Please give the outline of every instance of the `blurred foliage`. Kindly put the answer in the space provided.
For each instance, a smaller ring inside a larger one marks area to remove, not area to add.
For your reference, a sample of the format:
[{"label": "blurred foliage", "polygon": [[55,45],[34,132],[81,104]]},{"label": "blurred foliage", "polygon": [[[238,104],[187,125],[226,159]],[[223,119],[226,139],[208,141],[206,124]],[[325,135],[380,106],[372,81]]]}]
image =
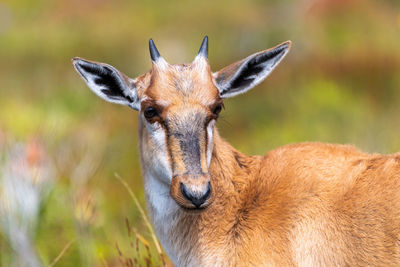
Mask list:
[{"label": "blurred foliage", "polygon": [[[35,139],[50,156],[56,169],[54,187],[42,210],[35,240],[38,255],[45,265],[50,264],[71,240],[76,240],[58,261],[57,266],[120,265],[119,254],[115,244],[129,257],[137,259],[125,226],[125,217],[145,240],[152,240],[138,210],[123,187],[113,176],[117,171],[130,185],[144,207],[144,196],[137,149],[137,114],[126,107],[109,104],[95,96],[72,69],[71,58],[77,56],[111,64],[132,77],[140,75],[150,68],[147,42],[150,37],[154,39],[162,55],[171,63],[189,62],[194,58],[204,34],[210,37],[210,60],[213,71],[253,53],[268,48],[288,39],[294,41],[291,53],[265,82],[246,94],[225,101],[225,108],[218,125],[222,135],[241,151],[251,154],[263,154],[269,149],[292,142],[317,141],[354,144],[368,152],[390,153],[400,150],[400,13],[400,2],[396,0],[270,0],[161,1],[93,0],[3,0],[0,5],[0,149],[3,154],[15,143],[30,143]],[[0,235],[0,262],[7,264],[11,248],[4,236]],[[156,253],[153,244],[149,249]],[[144,256],[144,265],[149,256]]]}]

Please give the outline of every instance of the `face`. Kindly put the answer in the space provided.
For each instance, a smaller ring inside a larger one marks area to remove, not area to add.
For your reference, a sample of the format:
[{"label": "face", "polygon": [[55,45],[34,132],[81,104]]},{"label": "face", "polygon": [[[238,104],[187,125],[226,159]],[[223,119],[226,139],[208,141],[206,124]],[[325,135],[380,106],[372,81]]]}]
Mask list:
[{"label": "face", "polygon": [[213,131],[215,123],[222,108],[223,104],[218,91],[212,80],[212,75],[206,62],[195,61],[192,65],[167,65],[163,67],[153,66],[149,84],[140,97],[140,117],[146,131],[147,138],[151,138],[151,144],[158,149],[152,149],[152,157],[160,171],[158,177],[162,177],[170,186],[171,197],[183,208],[189,210],[206,208],[213,200],[213,191],[210,179],[209,168],[213,146]]},{"label": "face", "polygon": [[140,112],[141,133],[142,137],[139,143],[142,147],[142,156],[145,169],[151,169],[162,182],[170,186],[170,196],[183,208],[189,210],[198,210],[206,208],[212,202],[214,195],[209,169],[213,148],[213,131],[215,123],[223,106],[222,99],[235,96],[249,90],[264,80],[286,55],[291,45],[290,41],[281,44],[273,48],[256,53],[228,66],[217,72],[211,73],[208,61],[208,37],[205,37],[199,51],[193,63],[186,65],[170,65],[161,57],[152,40],[148,41],[153,67],[151,71],[135,79],[129,78],[110,65],[77,58],[73,59],[74,67],[93,92],[109,102],[126,105]]}]

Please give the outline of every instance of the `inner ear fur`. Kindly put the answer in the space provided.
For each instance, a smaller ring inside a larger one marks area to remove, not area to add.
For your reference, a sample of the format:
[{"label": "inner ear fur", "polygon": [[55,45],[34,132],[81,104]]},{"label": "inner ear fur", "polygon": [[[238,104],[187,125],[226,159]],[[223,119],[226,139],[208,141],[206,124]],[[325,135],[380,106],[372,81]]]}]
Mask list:
[{"label": "inner ear fur", "polygon": [[244,59],[234,63],[213,74],[216,84],[222,98],[228,98],[246,92],[264,80],[281,61],[289,51],[291,44],[290,40],[285,42],[270,49],[256,53]]},{"label": "inner ear fur", "polygon": [[136,81],[130,78],[112,66],[104,63],[100,63],[79,58],[73,58],[73,64],[76,70],[92,91],[105,100],[109,102],[126,105],[136,110],[139,110],[139,100],[136,87]]}]

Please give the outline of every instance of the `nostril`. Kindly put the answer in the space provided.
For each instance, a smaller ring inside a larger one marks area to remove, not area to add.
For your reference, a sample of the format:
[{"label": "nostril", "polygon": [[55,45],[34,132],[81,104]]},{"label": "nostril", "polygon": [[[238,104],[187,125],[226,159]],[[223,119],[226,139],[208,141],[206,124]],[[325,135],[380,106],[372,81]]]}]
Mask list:
[{"label": "nostril", "polygon": [[187,199],[191,201],[192,196],[191,195],[187,190],[187,188],[181,181],[180,186],[181,192],[183,196]]},{"label": "nostril", "polygon": [[204,192],[206,193],[199,193],[190,191],[186,186],[186,185],[181,182],[180,185],[181,192],[183,196],[198,208],[208,200],[211,194],[211,187],[210,182],[208,182],[206,191]]},{"label": "nostril", "polygon": [[210,196],[211,194],[211,187],[210,182],[208,182],[207,187],[206,193],[204,194],[202,198],[204,199],[205,202]]}]

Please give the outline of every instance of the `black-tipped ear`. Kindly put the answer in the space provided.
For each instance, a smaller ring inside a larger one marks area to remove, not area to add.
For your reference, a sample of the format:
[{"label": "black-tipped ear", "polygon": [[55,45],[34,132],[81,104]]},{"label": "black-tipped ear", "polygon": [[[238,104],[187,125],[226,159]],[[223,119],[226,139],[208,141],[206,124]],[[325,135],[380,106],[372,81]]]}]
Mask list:
[{"label": "black-tipped ear", "polygon": [[273,48],[252,55],[238,62],[232,64],[213,74],[214,77],[222,98],[229,98],[245,92],[257,85],[265,79],[280,62],[288,52],[292,43],[288,41]]},{"label": "black-tipped ear", "polygon": [[103,63],[99,63],[78,58],[73,58],[73,64],[75,68],[91,90],[99,96],[107,101],[128,106],[136,110],[139,110],[139,100],[136,88],[135,81],[131,79],[111,66]]}]

